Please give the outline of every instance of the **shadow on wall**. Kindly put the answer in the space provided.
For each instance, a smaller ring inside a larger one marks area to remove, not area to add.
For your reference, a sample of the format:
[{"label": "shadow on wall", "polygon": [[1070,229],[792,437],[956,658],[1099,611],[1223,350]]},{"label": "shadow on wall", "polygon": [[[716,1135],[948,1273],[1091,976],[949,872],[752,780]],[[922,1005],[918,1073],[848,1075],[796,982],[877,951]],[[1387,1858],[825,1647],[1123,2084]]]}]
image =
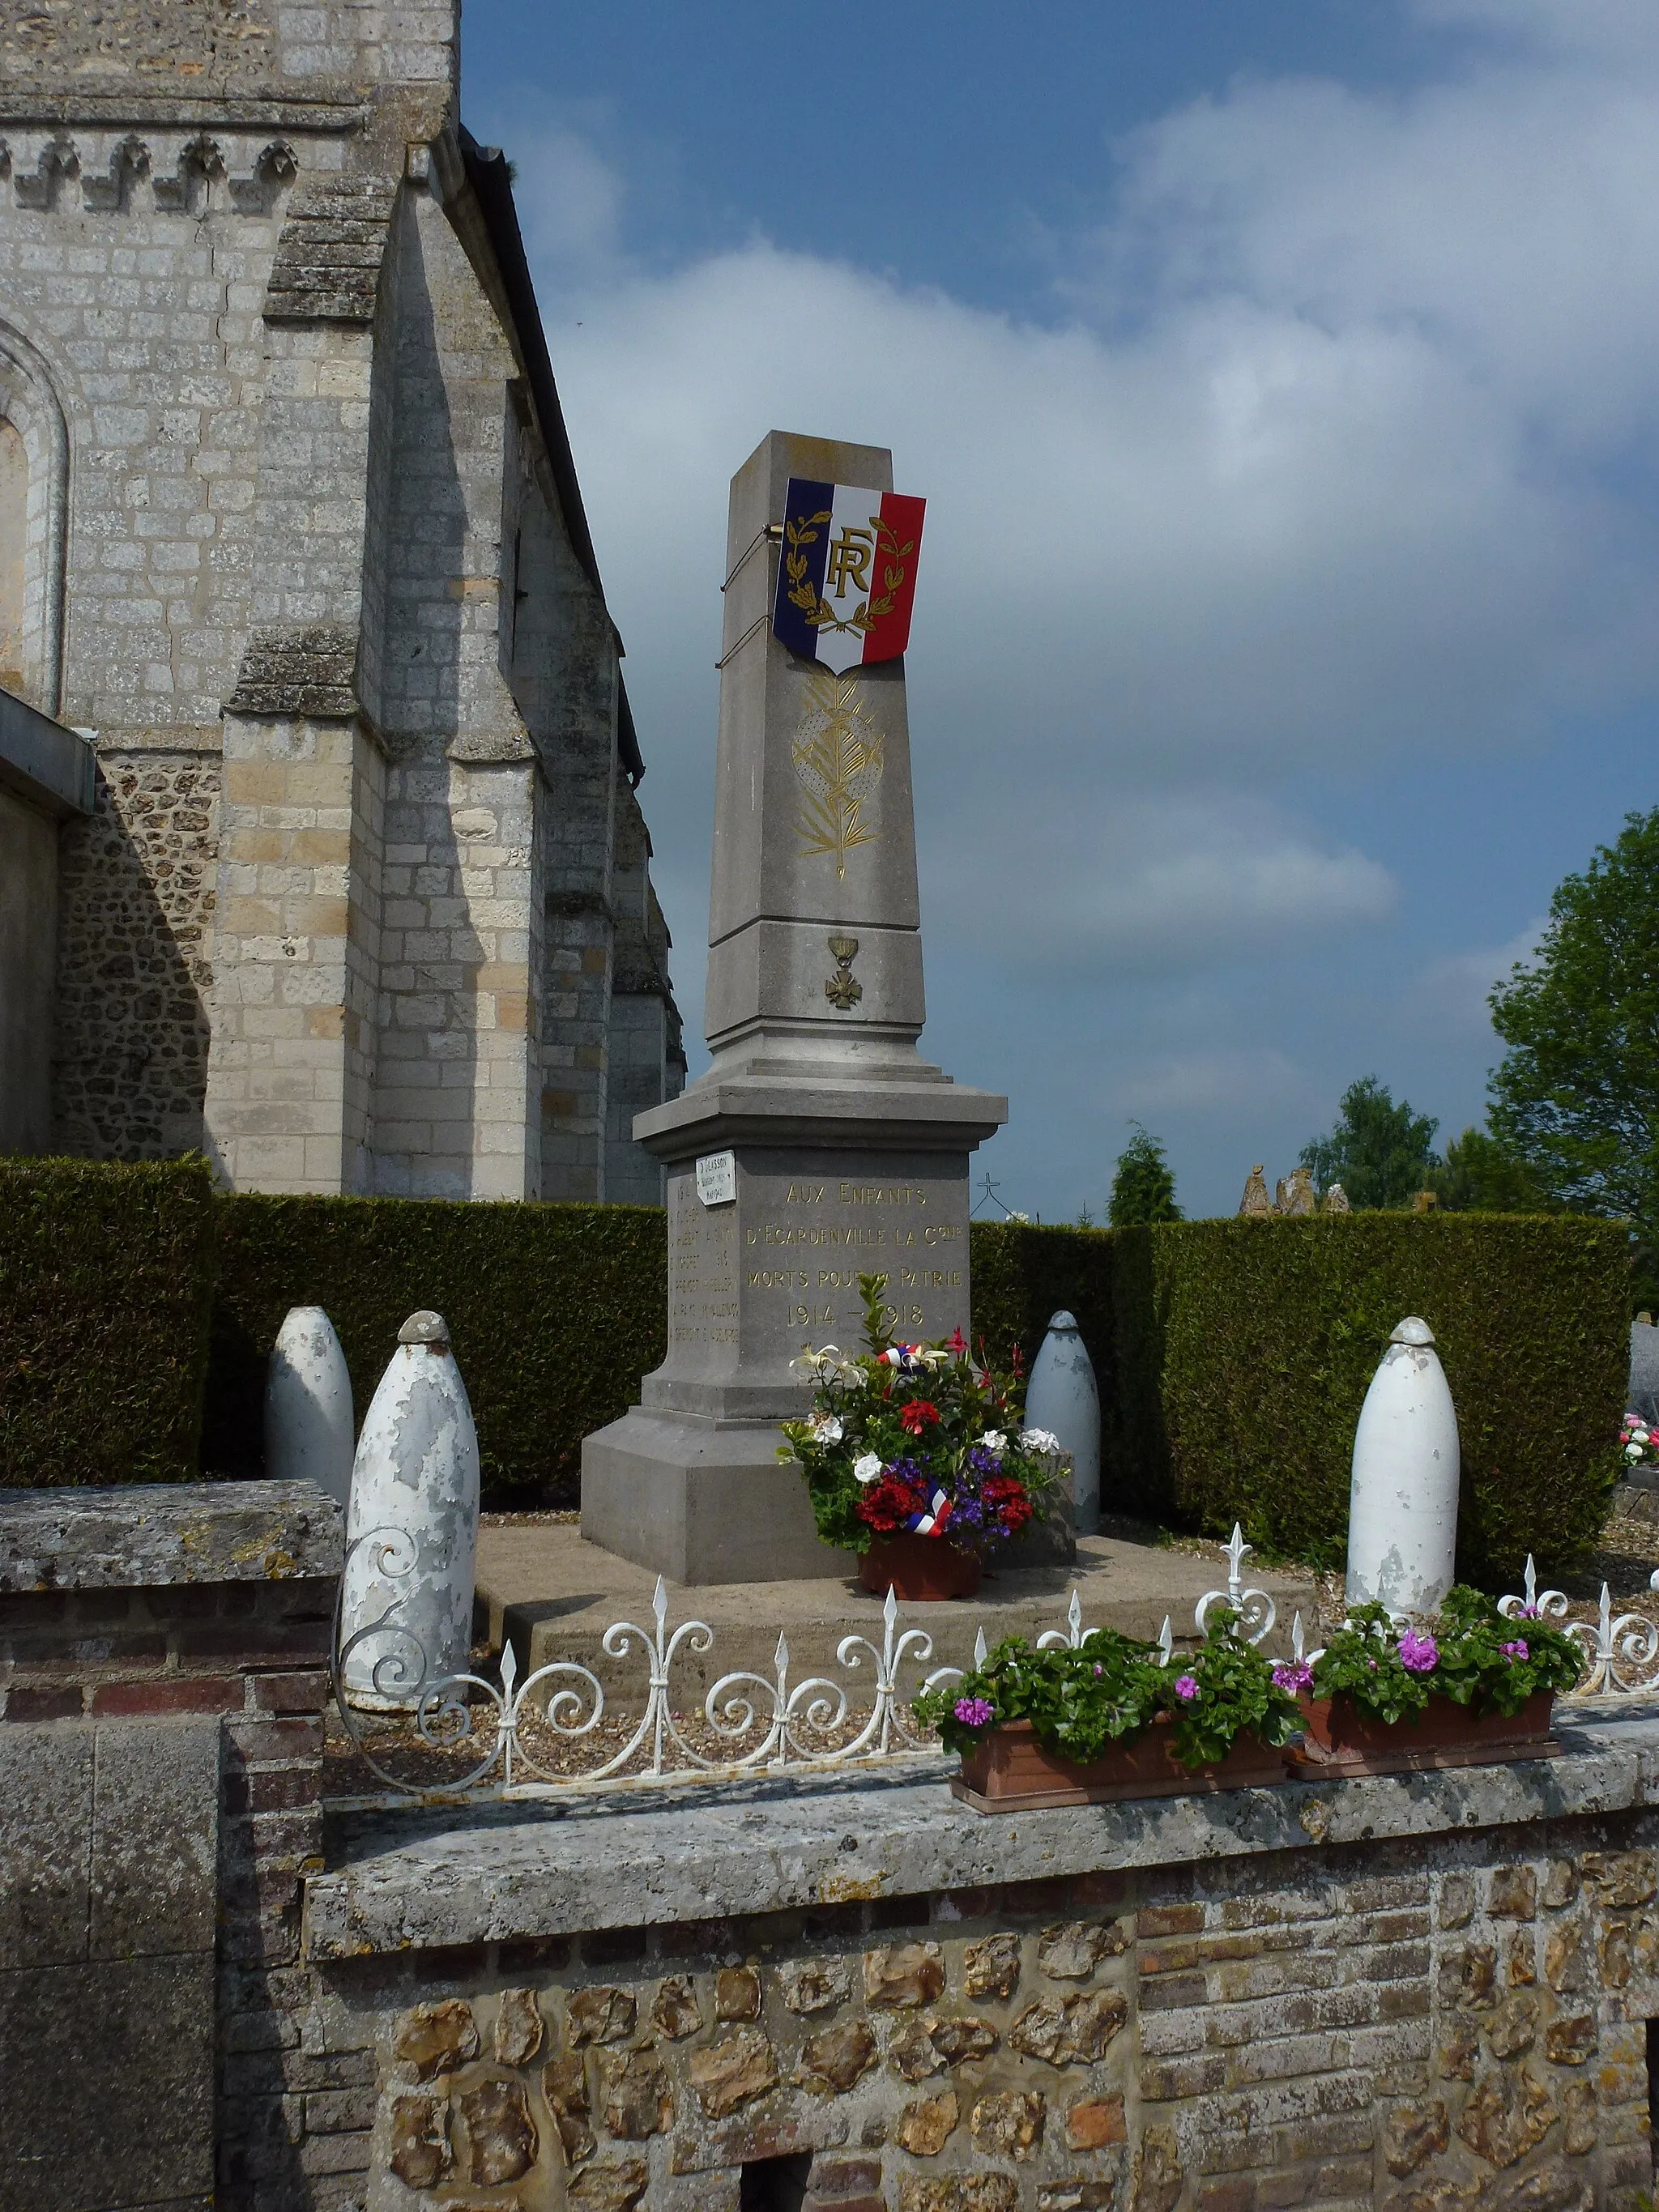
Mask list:
[{"label": "shadow on wall", "polygon": [[470,926],[447,750],[461,730],[461,663],[468,520],[449,391],[443,375],[440,308],[432,296],[418,225],[404,204],[394,270],[395,322],[386,497],[381,513],[383,595],[378,717],[389,755],[381,954],[381,1030],[376,1058],[371,1136],[375,1192],[385,1195],[466,1198],[472,1194],[478,1055],[474,1010],[485,949]]},{"label": "shadow on wall", "polygon": [[201,1146],[210,1030],[207,1000],[211,978],[209,956],[221,763],[212,752],[157,752],[115,756],[99,763],[94,814],[64,825],[59,847],[59,926],[53,1079],[53,1145],[58,1152],[94,1159],[134,1160],[175,1158]]}]

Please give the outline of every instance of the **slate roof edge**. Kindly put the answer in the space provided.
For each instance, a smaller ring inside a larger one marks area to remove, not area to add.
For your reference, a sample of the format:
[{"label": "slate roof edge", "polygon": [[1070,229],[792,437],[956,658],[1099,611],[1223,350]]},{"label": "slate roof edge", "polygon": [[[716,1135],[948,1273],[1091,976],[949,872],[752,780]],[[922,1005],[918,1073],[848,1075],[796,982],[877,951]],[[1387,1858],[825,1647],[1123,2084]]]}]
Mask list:
[{"label": "slate roof edge", "polygon": [[25,800],[60,818],[76,813],[89,816],[94,810],[96,781],[94,747],[87,738],[0,686],[0,785],[14,791]]}]

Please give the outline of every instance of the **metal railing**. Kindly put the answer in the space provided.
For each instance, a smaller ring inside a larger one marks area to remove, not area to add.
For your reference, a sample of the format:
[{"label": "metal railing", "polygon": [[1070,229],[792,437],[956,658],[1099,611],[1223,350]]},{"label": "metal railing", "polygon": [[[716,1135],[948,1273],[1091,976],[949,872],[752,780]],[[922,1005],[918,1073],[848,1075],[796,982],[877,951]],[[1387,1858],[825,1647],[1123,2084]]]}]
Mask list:
[{"label": "metal railing", "polygon": [[[642,1700],[617,1708],[595,1671],[573,1658],[549,1662],[521,1678],[511,1640],[505,1642],[495,1680],[467,1671],[428,1680],[428,1656],[398,1617],[404,1601],[396,1597],[378,1618],[344,1638],[338,1609],[330,1659],[335,1706],[355,1753],[397,1801],[543,1796],[583,1789],[872,1767],[899,1759],[937,1760],[942,1749],[915,1729],[908,1708],[916,1691],[963,1677],[961,1667],[927,1668],[934,1646],[925,1627],[901,1625],[893,1590],[883,1603],[881,1641],[857,1632],[842,1638],[835,1656],[844,1679],[814,1674],[793,1681],[787,1635],[779,1633],[770,1674],[738,1668],[713,1682],[694,1723],[672,1692],[677,1657],[707,1658],[716,1644],[714,1628],[695,1617],[669,1626],[667,1586],[658,1577],[649,1628],[627,1620],[611,1624],[599,1640],[608,1658],[642,1662]],[[1638,1613],[1613,1614],[1604,1583],[1599,1624],[1566,1622],[1590,1662],[1573,1696],[1632,1695],[1659,1690],[1659,1624]],[[1224,1605],[1237,1616],[1234,1632],[1260,1647],[1276,1626],[1277,1607],[1270,1593],[1245,1584],[1244,1563],[1252,1550],[1237,1525],[1227,1549],[1227,1585],[1205,1592],[1194,1607],[1194,1633],[1202,1637],[1213,1608]],[[377,1530],[356,1540],[347,1560],[365,1554],[377,1577],[393,1585],[413,1582],[417,1562],[402,1532]],[[1571,1602],[1562,1591],[1539,1591],[1529,1557],[1523,1592],[1498,1601],[1506,1617],[1564,1620]],[[1040,1648],[1079,1648],[1086,1634],[1079,1593],[1073,1589],[1062,1626],[1037,1634]],[[346,1662],[361,1653],[354,1676],[373,1692],[378,1730],[352,1701]],[[383,1763],[392,1751],[424,1754],[428,1772],[411,1778]],[[1299,1610],[1290,1626],[1289,1657],[1311,1660]],[[404,1710],[390,1735],[378,1710],[394,1699]],[[1167,1661],[1175,1645],[1168,1615],[1158,1640]],[[988,1655],[983,1626],[975,1636],[975,1666]]]}]

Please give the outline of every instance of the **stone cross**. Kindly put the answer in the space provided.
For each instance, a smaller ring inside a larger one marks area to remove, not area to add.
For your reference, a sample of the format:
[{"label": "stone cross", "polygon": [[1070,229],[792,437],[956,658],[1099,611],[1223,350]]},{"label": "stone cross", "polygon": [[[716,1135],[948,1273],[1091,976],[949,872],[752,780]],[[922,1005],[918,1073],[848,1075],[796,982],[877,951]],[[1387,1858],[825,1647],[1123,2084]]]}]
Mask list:
[{"label": "stone cross", "polygon": [[924,1005],[904,663],[901,659],[836,674],[787,650],[770,625],[788,478],[891,489],[887,451],[772,432],[732,481],[705,1022],[714,1064],[678,1100],[638,1116],[634,1135],[667,1164],[670,1251],[667,1358],[643,1385],[641,1405],[583,1445],[583,1534],[683,1583],[848,1572],[848,1559],[818,1542],[799,1470],[777,1462],[778,1421],[805,1412],[807,1393],[790,1364],[806,1344],[856,1347],[861,1334],[859,1273],[884,1273],[893,1333],[915,1340],[969,1329],[968,1158],[1006,1117],[1005,1098],[958,1086],[918,1053]]}]

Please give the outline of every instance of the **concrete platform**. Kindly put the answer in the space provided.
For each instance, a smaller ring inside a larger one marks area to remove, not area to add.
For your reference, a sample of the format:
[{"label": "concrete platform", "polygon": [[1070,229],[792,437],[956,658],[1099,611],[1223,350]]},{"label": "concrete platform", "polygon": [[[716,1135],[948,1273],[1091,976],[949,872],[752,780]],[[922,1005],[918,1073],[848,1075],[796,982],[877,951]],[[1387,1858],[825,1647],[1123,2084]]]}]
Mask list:
[{"label": "concrete platform", "polygon": [[[560,1658],[591,1667],[611,1696],[644,1691],[645,1668],[640,1654],[618,1661],[602,1651],[601,1638],[611,1624],[626,1619],[650,1633],[655,1575],[583,1540],[576,1526],[501,1522],[480,1528],[477,1590],[493,1645],[510,1636],[521,1674]],[[930,1666],[970,1664],[977,1630],[982,1626],[988,1641],[1064,1627],[1071,1589],[1079,1590],[1085,1626],[1110,1626],[1128,1635],[1153,1638],[1168,1613],[1176,1638],[1192,1637],[1194,1605],[1206,1591],[1225,1584],[1224,1563],[1098,1534],[1079,1539],[1075,1568],[1036,1567],[988,1575],[973,1600],[901,1607],[900,1627],[922,1627],[932,1639],[932,1656],[906,1672],[905,1682]],[[882,1644],[882,1603],[848,1577],[668,1588],[668,1627],[695,1619],[714,1630],[713,1650],[700,1655],[682,1642],[673,1671],[676,1704],[696,1705],[719,1677],[740,1668],[770,1677],[780,1630],[789,1640],[792,1679],[837,1668],[835,1650],[842,1638],[855,1632]],[[1247,1578],[1274,1597],[1285,1632],[1298,1606],[1311,1632],[1318,1589],[1305,1573],[1265,1570]],[[862,1686],[860,1669],[843,1675],[850,1695]]]}]

